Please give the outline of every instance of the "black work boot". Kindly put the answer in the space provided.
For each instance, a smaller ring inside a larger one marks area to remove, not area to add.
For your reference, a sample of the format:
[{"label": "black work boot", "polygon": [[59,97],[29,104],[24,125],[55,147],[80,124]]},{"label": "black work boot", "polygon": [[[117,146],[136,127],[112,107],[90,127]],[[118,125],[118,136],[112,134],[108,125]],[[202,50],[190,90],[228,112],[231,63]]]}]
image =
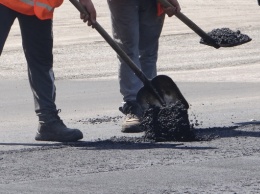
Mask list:
[{"label": "black work boot", "polygon": [[140,127],[140,120],[142,116],[143,112],[141,106],[135,101],[128,101],[123,105],[124,106],[119,108],[119,109],[122,113],[126,115],[124,120],[123,120],[121,133],[122,132],[125,133],[137,133],[142,132],[141,128]]},{"label": "black work boot", "polygon": [[44,121],[40,120],[38,128],[38,132],[36,133],[35,140],[40,141],[48,141],[67,142],[74,142],[79,140],[83,138],[83,135],[81,131],[77,129],[73,129],[67,128],[65,124],[63,122],[58,115],[58,110],[57,113],[53,113],[44,119],[48,118],[48,119]]}]

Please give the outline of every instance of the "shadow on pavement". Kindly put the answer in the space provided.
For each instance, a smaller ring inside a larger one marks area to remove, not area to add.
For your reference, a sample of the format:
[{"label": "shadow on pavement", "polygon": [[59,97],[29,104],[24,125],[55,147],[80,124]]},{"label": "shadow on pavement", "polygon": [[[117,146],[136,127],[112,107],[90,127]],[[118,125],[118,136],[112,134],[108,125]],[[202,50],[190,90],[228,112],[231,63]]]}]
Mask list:
[{"label": "shadow on pavement", "polygon": [[234,123],[242,126],[251,125],[260,125],[260,121],[250,121],[246,122]]},{"label": "shadow on pavement", "polygon": [[[0,145],[15,146],[35,146],[37,147],[27,148],[23,148],[19,151],[20,150],[16,150],[19,152],[22,150],[26,152],[27,151],[38,151],[43,150],[60,149],[72,147],[70,148],[76,148],[84,150],[114,150],[118,149],[122,150],[155,149],[191,149],[198,150],[213,149],[217,149],[212,147],[192,146],[183,146],[184,144],[183,143],[169,142],[162,142],[158,143],[154,142],[136,142],[137,137],[136,139],[135,137],[127,138],[128,140],[127,141],[119,140],[121,137],[118,139],[98,140],[89,142],[87,141],[70,142],[62,143],[52,143],[54,144],[48,143],[44,144],[44,143],[40,144],[34,143],[36,144],[30,143],[31,144],[21,143],[0,143]],[[15,150],[10,150],[8,151],[2,151],[5,152],[13,151]]]},{"label": "shadow on pavement", "polygon": [[60,146],[64,144],[62,143],[0,143],[0,145],[7,146],[38,146],[36,147],[41,146]]},{"label": "shadow on pavement", "polygon": [[[123,136],[119,137],[114,136],[109,139],[103,140],[98,139],[93,141],[87,141],[69,142],[63,143],[59,142],[37,143],[0,143],[0,145],[5,146],[33,146],[36,148],[27,148],[30,149],[40,150],[49,149],[59,149],[71,147],[74,147],[82,149],[95,149],[99,150],[101,149],[105,150],[114,149],[123,149],[128,150],[133,149],[156,149],[160,148],[177,149],[195,149],[193,150],[218,149],[213,147],[191,146],[187,146],[184,144],[188,142],[159,142],[145,141],[143,137],[127,137]],[[205,141],[209,141],[220,138],[235,137],[260,137],[260,122],[245,122],[241,123],[236,123],[241,126],[218,127],[208,128],[194,128],[194,131],[197,137],[197,140],[192,142]]]},{"label": "shadow on pavement", "polygon": [[219,127],[207,128],[195,128],[194,130],[197,135],[203,137],[209,137],[209,141],[210,140],[217,138],[234,137],[260,137],[260,126],[254,122],[255,123],[249,122],[239,123],[240,126]]},{"label": "shadow on pavement", "polygon": [[122,142],[116,142],[109,140],[103,140],[105,141],[87,142],[80,142],[76,144],[70,144],[70,146],[80,148],[78,149],[85,150],[117,150],[115,149],[124,150],[133,150],[152,149],[184,149],[184,150],[188,149],[201,150],[211,149],[215,149],[217,148],[209,147],[189,146],[182,146],[185,144],[181,143],[150,143]]}]

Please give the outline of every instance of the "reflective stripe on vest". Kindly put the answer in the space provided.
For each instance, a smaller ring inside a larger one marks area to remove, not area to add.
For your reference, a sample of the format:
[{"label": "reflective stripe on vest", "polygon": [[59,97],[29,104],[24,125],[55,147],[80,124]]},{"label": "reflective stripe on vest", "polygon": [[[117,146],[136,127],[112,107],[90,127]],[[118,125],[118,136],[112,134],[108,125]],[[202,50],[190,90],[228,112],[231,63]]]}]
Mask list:
[{"label": "reflective stripe on vest", "polygon": [[54,9],[54,8],[46,4],[38,2],[36,2],[36,5],[40,7],[42,7],[48,10],[49,11],[55,10]]},{"label": "reflective stripe on vest", "polygon": [[34,6],[34,1],[32,0],[18,0],[24,3],[29,5]]},{"label": "reflective stripe on vest", "polygon": [[[42,7],[48,10],[49,11],[51,11],[53,8],[54,10],[54,8],[50,6],[47,4],[46,4],[39,2],[36,1],[36,6]],[[20,1],[29,5],[34,6],[34,0],[20,0]]]}]

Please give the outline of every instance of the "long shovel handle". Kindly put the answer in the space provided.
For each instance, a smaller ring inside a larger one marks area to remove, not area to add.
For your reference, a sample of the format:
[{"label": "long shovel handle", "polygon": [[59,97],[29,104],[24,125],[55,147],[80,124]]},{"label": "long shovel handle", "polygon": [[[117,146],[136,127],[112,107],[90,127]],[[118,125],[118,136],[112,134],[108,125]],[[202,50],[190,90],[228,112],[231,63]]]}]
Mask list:
[{"label": "long shovel handle", "polygon": [[[152,86],[151,82],[144,74],[136,65],[130,58],[121,48],[111,37],[102,27],[97,21],[96,22],[92,24],[92,25],[106,41],[126,63],[133,71],[139,79],[143,82],[144,86],[148,87],[154,94],[157,98],[161,104],[161,105],[165,105],[165,101],[164,100],[159,94],[156,89]],[[90,15],[89,14],[85,8],[80,4],[78,0],[69,0],[78,10],[81,13],[86,15]]]},{"label": "long shovel handle", "polygon": [[[220,48],[220,44],[219,46],[213,38],[212,38],[205,32],[192,21],[186,16],[183,13],[179,12],[174,15],[190,28],[197,34],[206,42],[210,45],[217,49]],[[158,2],[162,4],[165,7],[173,7],[173,5],[166,0],[158,0]]]},{"label": "long shovel handle", "polygon": [[[135,64],[129,57],[121,48],[111,37],[102,27],[97,21],[92,25],[106,41],[116,52],[129,66],[134,72],[137,76],[144,84],[145,85],[150,85],[150,81],[148,79],[143,73]],[[78,0],[69,0],[78,10],[81,13],[86,15],[90,15],[89,14],[85,8],[80,4]]]}]

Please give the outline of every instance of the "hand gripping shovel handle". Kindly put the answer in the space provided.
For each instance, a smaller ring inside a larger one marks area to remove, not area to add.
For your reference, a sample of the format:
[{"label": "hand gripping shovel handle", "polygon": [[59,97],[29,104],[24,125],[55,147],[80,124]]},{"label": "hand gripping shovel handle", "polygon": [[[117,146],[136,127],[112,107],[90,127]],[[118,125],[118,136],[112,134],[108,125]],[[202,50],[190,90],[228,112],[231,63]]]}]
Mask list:
[{"label": "hand gripping shovel handle", "polygon": [[[97,21],[96,22],[92,24],[92,25],[106,41],[126,63],[133,71],[139,79],[143,82],[144,86],[150,88],[151,90],[154,94],[161,104],[161,105],[165,105],[165,101],[163,99],[152,85],[150,81],[144,74],[129,57],[121,48],[111,37],[102,27]],[[86,15],[90,15],[89,14],[85,8],[77,1],[79,0],[69,0],[78,10],[81,13]]]},{"label": "hand gripping shovel handle", "polygon": [[[129,57],[119,46],[104,29],[100,25],[97,21],[94,24],[93,22],[93,26],[99,33],[107,42],[117,53],[130,67],[139,78],[142,82],[143,81],[145,85],[149,81],[141,71],[133,62]],[[79,0],[70,0],[71,3],[78,9],[80,13],[82,13],[86,15],[89,15],[85,8],[77,1]]]},{"label": "hand gripping shovel handle", "polygon": [[[192,21],[186,16],[183,13],[179,12],[174,15],[190,28],[197,34],[206,42],[208,43],[208,45],[212,46],[217,49],[220,48],[220,44],[219,46],[213,38],[212,38],[205,32]],[[173,5],[166,0],[158,0],[158,2],[162,4],[165,7],[173,7]]]}]

